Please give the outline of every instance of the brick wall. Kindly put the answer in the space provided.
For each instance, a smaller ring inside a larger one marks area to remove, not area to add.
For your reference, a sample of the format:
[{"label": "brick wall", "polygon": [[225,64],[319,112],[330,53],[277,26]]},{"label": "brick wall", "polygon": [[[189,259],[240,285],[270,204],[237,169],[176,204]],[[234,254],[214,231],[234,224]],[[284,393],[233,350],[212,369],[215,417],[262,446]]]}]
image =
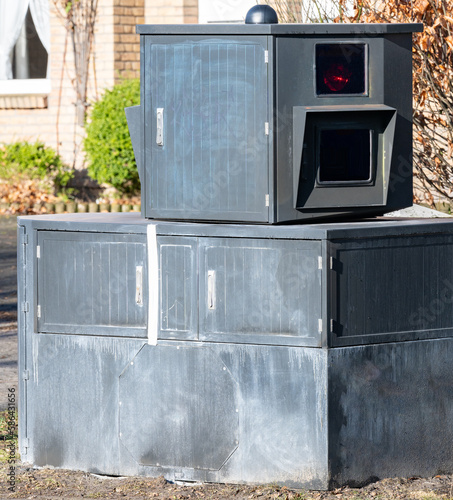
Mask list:
[{"label": "brick wall", "polygon": [[139,77],[140,71],[140,46],[139,35],[135,34],[137,24],[143,24],[145,21],[145,0],[114,0],[114,18],[113,22],[114,34],[114,60],[115,82],[124,77]]},{"label": "brick wall", "polygon": [[173,24],[194,23],[198,23],[198,0],[146,0],[145,9],[145,22],[148,24]]}]

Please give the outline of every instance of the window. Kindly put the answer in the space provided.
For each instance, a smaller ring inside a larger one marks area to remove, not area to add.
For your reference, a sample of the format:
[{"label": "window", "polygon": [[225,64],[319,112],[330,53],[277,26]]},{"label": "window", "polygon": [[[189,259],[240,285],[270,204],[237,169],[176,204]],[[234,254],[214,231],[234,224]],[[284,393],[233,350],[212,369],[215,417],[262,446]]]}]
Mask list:
[{"label": "window", "polygon": [[16,0],[12,2],[8,0],[0,0],[0,95],[6,96],[11,95],[47,95],[50,91],[50,81],[48,77],[48,68],[50,37],[49,12],[49,0]]},{"label": "window", "polygon": [[369,183],[372,179],[372,130],[368,129],[339,128],[337,129],[328,129],[320,130],[319,135],[319,149],[318,184],[365,183]]}]

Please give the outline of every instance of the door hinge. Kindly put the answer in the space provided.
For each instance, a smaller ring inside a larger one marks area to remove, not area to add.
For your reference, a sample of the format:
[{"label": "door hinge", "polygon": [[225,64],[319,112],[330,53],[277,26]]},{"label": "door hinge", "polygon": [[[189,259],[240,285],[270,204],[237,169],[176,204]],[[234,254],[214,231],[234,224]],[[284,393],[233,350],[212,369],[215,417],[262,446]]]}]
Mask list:
[{"label": "door hinge", "polygon": [[265,135],[269,135],[269,122],[265,122]]},{"label": "door hinge", "polygon": [[322,333],[323,329],[323,321],[322,319],[318,319],[318,332],[321,333]]},{"label": "door hinge", "polygon": [[28,236],[28,234],[24,234],[23,237],[23,241],[21,242],[25,245],[27,245],[29,241]]},{"label": "door hinge", "polygon": [[266,194],[265,197],[265,207],[269,207],[270,205],[270,199],[269,194]]},{"label": "door hinge", "polygon": [[323,261],[322,256],[318,256],[318,269],[321,270],[322,270],[323,266]]},{"label": "door hinge", "polygon": [[29,375],[29,370],[24,370],[22,375],[22,379],[26,381],[27,380],[29,380],[30,374]]},{"label": "door hinge", "polygon": [[41,306],[39,305],[37,305],[37,318],[41,318]]},{"label": "door hinge", "polygon": [[268,64],[269,60],[269,52],[270,51],[266,50],[264,52],[265,63]]},{"label": "door hinge", "polygon": [[36,251],[37,259],[40,259],[41,255],[40,247],[39,244],[36,248]]},{"label": "door hinge", "polygon": [[25,450],[25,454],[26,454],[29,447],[29,438],[27,437],[23,438],[22,439],[23,446]]},{"label": "door hinge", "polygon": [[23,302],[22,305],[22,312],[27,313],[29,312],[29,302]]}]

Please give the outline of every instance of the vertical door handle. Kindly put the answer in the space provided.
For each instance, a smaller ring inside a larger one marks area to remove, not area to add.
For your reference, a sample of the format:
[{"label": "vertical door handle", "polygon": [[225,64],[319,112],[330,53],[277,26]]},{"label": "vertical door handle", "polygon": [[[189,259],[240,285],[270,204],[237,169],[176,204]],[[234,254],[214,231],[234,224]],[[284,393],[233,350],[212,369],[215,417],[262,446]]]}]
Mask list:
[{"label": "vertical door handle", "polygon": [[215,275],[215,271],[213,270],[208,270],[208,292],[207,296],[208,304],[208,309],[213,311],[216,307],[216,290]]},{"label": "vertical door handle", "polygon": [[164,108],[157,108],[157,122],[156,141],[157,145],[162,146],[163,146],[164,142],[163,141],[163,136],[164,116]]},{"label": "vertical door handle", "polygon": [[136,266],[136,289],[135,300],[138,305],[143,305],[143,266]]}]

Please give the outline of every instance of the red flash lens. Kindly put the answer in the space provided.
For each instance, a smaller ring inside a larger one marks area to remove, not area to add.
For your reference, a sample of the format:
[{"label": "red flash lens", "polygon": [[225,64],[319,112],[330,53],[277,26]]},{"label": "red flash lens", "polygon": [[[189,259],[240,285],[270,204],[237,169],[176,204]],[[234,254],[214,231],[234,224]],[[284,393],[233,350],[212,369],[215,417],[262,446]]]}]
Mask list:
[{"label": "red flash lens", "polygon": [[333,92],[338,92],[344,89],[344,88],[348,83],[351,77],[351,71],[346,67],[342,64],[338,63],[333,63],[325,72],[323,80],[325,85]]},{"label": "red flash lens", "polygon": [[362,43],[330,43],[326,44],[318,43],[315,49],[315,76],[316,94],[319,96],[330,96],[363,95],[367,92],[366,85],[366,44]]}]

